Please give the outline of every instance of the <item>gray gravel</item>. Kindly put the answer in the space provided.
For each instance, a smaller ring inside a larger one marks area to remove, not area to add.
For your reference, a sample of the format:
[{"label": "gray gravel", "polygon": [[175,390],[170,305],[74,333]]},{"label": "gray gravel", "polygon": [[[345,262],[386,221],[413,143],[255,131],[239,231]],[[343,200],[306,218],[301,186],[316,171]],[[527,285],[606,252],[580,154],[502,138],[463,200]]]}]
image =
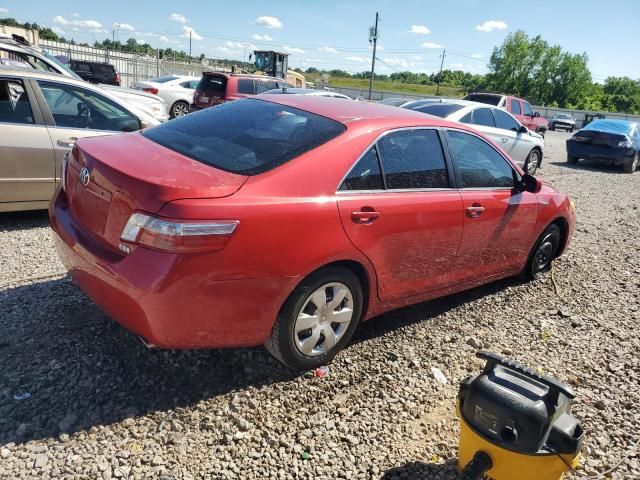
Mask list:
[{"label": "gray gravel", "polygon": [[[564,163],[564,133],[549,131],[542,178],[570,194],[578,206],[579,226],[568,254],[556,263],[555,274],[560,296],[555,294],[550,275],[532,284],[510,279],[448,298],[392,312],[361,326],[352,344],[333,362],[327,377],[294,376],[278,365],[262,348],[195,352],[148,351],[131,335],[111,321],[65,277],[27,282],[0,290],[0,478],[151,478],[155,479],[310,478],[455,478],[458,428],[454,407],[459,381],[482,365],[473,356],[478,347],[500,352],[570,383],[578,391],[574,410],[587,432],[582,473],[567,476],[572,479],[604,472],[616,464],[640,436],[640,334],[640,264],[637,242],[640,219],[640,173],[625,175],[615,168],[570,167]],[[44,213],[0,214],[0,283],[60,271]],[[636,449],[606,479],[640,479],[640,462]],[[446,385],[435,379],[433,369],[439,369],[447,379]]]}]

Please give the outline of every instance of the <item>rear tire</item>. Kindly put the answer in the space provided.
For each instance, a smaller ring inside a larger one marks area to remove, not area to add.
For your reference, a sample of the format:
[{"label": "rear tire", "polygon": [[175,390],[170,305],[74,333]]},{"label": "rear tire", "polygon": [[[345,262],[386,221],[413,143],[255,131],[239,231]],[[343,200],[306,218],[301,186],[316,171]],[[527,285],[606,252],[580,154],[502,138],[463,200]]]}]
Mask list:
[{"label": "rear tire", "polygon": [[[309,370],[330,362],[341,349],[349,342],[360,320],[363,306],[363,290],[358,277],[350,270],[340,267],[327,267],[312,273],[292,292],[280,310],[270,336],[265,343],[267,350],[281,363],[294,370]],[[339,303],[332,305],[335,297],[342,297]]]},{"label": "rear tire", "polygon": [[625,173],[634,173],[638,168],[640,161],[640,153],[636,152],[630,159],[626,160],[624,164],[623,165],[623,169]]},{"label": "rear tire", "polygon": [[525,166],[524,168],[525,172],[531,175],[535,175],[536,172],[541,162],[541,153],[538,149],[534,148],[529,154],[525,162]]},{"label": "rear tire", "polygon": [[176,101],[172,106],[170,110],[170,118],[175,118],[183,116],[189,113],[189,104],[184,101]]},{"label": "rear tire", "polygon": [[551,224],[542,234],[536,242],[530,254],[523,273],[527,278],[535,280],[539,278],[542,274],[550,269],[555,258],[561,241],[561,232],[559,227],[555,224]]},{"label": "rear tire", "polygon": [[579,157],[567,154],[567,162],[570,164],[577,164],[579,160]]}]

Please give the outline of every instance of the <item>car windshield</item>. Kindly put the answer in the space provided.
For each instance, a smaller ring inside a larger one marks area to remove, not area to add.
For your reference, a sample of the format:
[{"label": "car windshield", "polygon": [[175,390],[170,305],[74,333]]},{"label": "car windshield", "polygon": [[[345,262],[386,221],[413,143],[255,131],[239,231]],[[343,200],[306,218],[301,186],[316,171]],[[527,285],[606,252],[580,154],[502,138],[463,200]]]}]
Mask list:
[{"label": "car windshield", "polygon": [[446,104],[438,103],[429,105],[429,104],[414,106],[410,106],[407,108],[423,113],[433,115],[438,117],[445,118],[464,107],[463,105],[453,104]]},{"label": "car windshield", "polygon": [[557,117],[559,118],[566,119],[570,119],[572,118],[571,115],[567,114],[558,114]]},{"label": "car windshield", "polygon": [[63,69],[64,70],[72,77],[79,80],[83,80],[66,65],[61,62],[55,56],[51,55],[48,51],[44,50],[43,49],[42,53],[46,58],[57,66]]},{"label": "car windshield", "polygon": [[345,131],[346,127],[339,122],[302,110],[257,99],[245,99],[227,103],[179,118],[142,132],[146,138],[195,160],[229,172],[245,175],[254,175],[271,170],[331,140]]}]

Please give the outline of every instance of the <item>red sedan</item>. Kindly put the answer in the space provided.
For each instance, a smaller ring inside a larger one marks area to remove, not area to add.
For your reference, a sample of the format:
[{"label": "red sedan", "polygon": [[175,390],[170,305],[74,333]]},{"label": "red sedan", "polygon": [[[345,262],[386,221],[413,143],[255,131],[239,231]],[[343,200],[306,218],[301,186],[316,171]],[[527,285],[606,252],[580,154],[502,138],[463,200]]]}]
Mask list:
[{"label": "red sedan", "polygon": [[137,133],[79,140],[63,168],[62,181],[49,207],[59,255],[78,285],[114,319],[153,345],[166,348],[209,348],[264,345],[282,363],[297,369],[312,368],[329,361],[348,342],[359,322],[398,307],[439,297],[522,272],[534,278],[565,250],[574,230],[574,210],[568,196],[524,173],[501,149],[467,126],[388,106],[307,96],[273,95],[223,104]]}]

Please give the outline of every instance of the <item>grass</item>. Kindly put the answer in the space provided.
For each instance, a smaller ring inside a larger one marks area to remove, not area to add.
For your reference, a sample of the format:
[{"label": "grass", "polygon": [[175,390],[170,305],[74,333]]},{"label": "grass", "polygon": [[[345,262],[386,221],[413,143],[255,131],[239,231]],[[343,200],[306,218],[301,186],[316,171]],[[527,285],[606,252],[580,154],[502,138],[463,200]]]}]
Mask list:
[{"label": "grass", "polygon": [[[410,94],[427,95],[436,95],[437,85],[432,85],[410,84],[390,81],[373,81],[373,91],[385,91]],[[344,87],[360,89],[364,91],[368,91],[369,83],[368,79],[350,78],[333,77],[329,79],[329,86]],[[463,97],[463,92],[459,88],[441,85],[440,90],[440,95],[452,97]],[[317,81],[317,77],[306,74],[307,81]]]}]

